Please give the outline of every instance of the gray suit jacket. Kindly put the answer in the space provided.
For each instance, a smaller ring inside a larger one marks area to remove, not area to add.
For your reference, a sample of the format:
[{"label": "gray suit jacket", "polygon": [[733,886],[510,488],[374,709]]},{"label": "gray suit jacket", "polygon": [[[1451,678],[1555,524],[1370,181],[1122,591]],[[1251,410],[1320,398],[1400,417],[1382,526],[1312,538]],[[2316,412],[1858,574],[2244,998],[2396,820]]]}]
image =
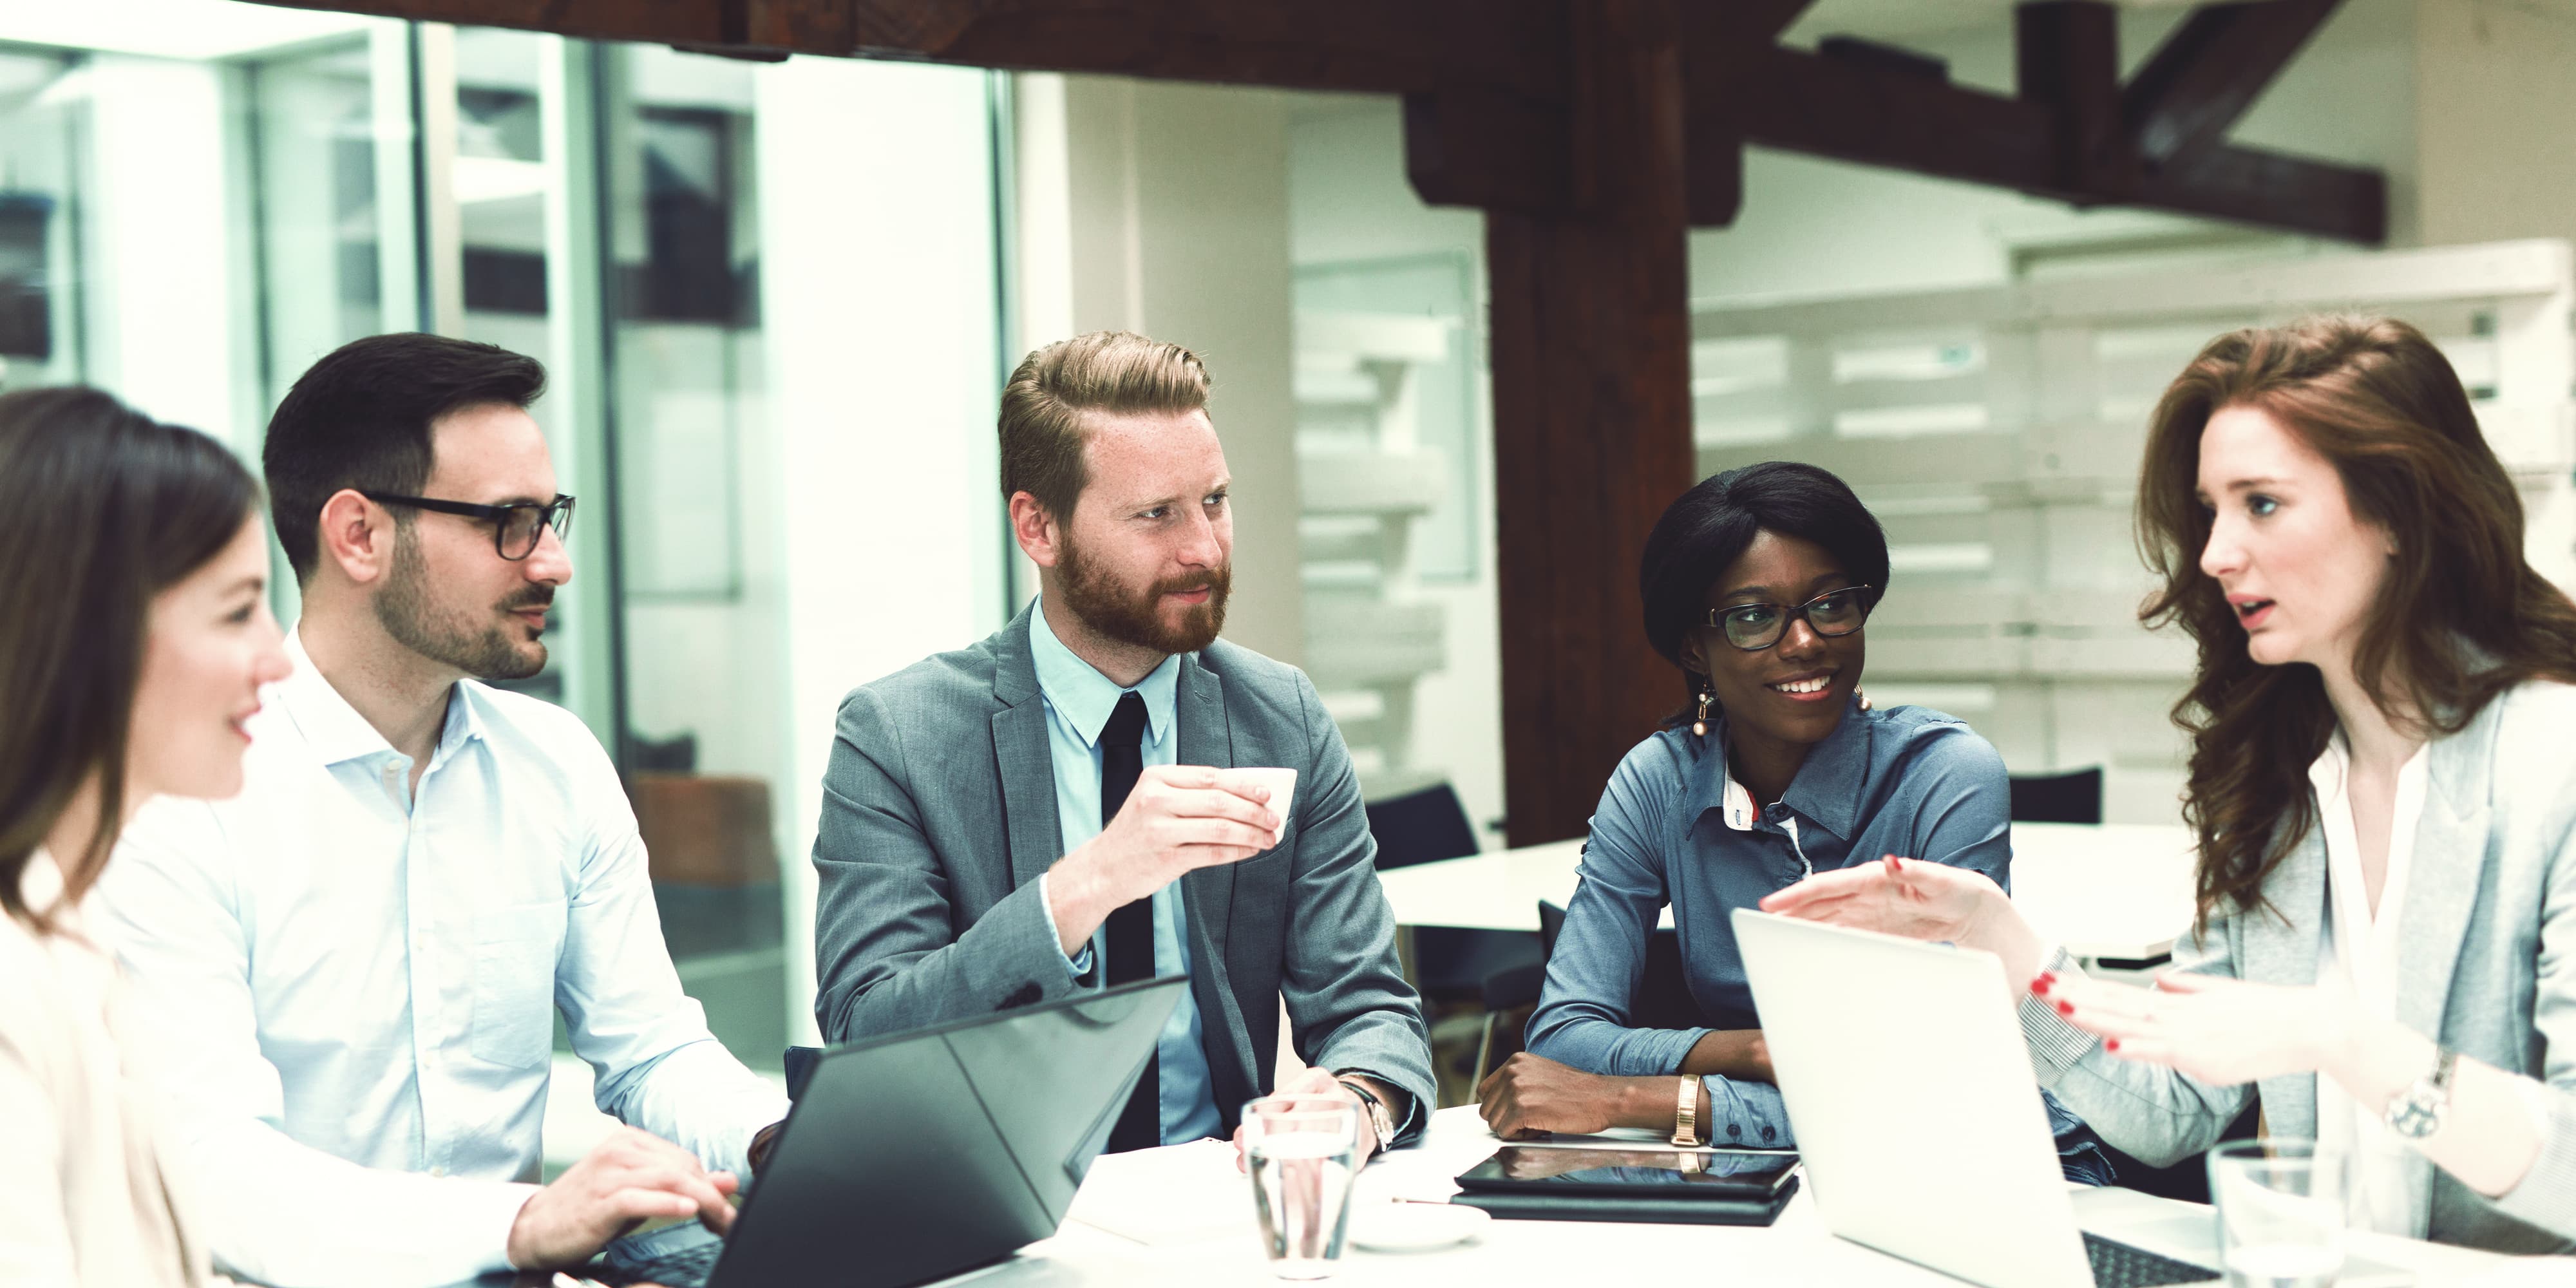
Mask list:
[{"label": "gray suit jacket", "polygon": [[[818,1026],[832,1042],[879,1035],[1067,996],[1078,991],[1045,916],[1036,880],[1063,855],[1044,703],[1029,652],[1030,609],[977,645],[933,657],[851,692],[841,705],[816,845]],[[1216,1102],[1229,1125],[1244,1102],[1271,1089],[1281,995],[1299,1056],[1312,1066],[1369,1072],[1416,1098],[1415,1131],[1435,1104],[1428,1038],[1416,994],[1400,974],[1391,913],[1375,875],[1373,842],[1345,745],[1303,672],[1223,641],[1181,659],[1176,699],[1180,765],[1296,767],[1300,780],[1282,844],[1237,864],[1195,870],[1181,879],[1192,949],[1192,995],[1200,1011]]]},{"label": "gray suit jacket", "polygon": [[[2547,1083],[2551,1117],[2537,1161],[2518,1187],[2494,1200],[2484,1199],[2417,1155],[2408,1162],[2431,1175],[2427,1232],[2436,1241],[2516,1252],[2558,1251],[2576,1246],[2576,735],[2576,687],[2530,682],[2501,695],[2459,733],[2430,744],[2427,797],[2417,830],[2401,918],[2398,1021],[2477,1060]],[[2211,1086],[2159,1067],[2121,1061],[2038,999],[2025,998],[2019,1013],[2041,1081],[2113,1143],[2153,1164],[2168,1164],[2211,1147],[2256,1086]],[[2205,935],[2177,943],[2176,967],[2283,986],[2315,984],[2326,903],[2326,866],[2322,836],[2314,828],[2264,886],[2279,918],[2257,910],[2213,918]],[[2266,1124],[2275,1135],[2314,1137],[2316,1129],[2316,1074],[2268,1078],[2258,1083]],[[2072,968],[2061,952],[2054,969]]]}]

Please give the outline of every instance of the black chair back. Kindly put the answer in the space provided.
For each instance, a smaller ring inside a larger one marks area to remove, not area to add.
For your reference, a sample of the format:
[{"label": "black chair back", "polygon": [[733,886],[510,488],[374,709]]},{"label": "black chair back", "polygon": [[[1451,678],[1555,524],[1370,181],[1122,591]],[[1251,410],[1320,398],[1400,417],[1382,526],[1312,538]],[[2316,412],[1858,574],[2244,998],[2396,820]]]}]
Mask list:
[{"label": "black chair back", "polygon": [[2103,771],[2099,766],[2062,774],[2041,776],[2012,776],[2009,780],[2009,813],[2012,821],[2100,825],[2103,818]]},{"label": "black chair back", "polygon": [[1383,871],[1479,853],[1475,831],[1452,785],[1444,783],[1365,804],[1369,829],[1377,845],[1376,866]]}]

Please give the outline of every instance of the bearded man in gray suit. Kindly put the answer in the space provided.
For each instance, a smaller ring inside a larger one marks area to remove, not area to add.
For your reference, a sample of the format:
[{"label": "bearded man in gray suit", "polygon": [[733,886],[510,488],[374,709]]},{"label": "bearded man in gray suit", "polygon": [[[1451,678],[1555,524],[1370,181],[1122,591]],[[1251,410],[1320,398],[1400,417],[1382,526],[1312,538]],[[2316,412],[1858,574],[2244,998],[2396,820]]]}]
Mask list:
[{"label": "bearded man in gray suit", "polygon": [[[1417,996],[1402,977],[1357,782],[1343,741],[1302,671],[1218,639],[1229,589],[1232,524],[1225,458],[1206,409],[1207,373],[1189,350],[1128,333],[1091,333],[1032,352],[1005,387],[999,419],[1002,483],[1017,544],[1040,569],[1041,597],[994,636],[854,690],[841,704],[816,847],[818,1024],[833,1042],[890,1033],[1149,977],[1187,974],[1191,985],[1160,1037],[1153,1062],[1109,1134],[1108,1149],[1139,1148],[1225,1134],[1245,1100],[1280,1089],[1346,1095],[1360,1105],[1364,1154],[1415,1136],[1434,1102],[1428,1040]],[[1280,997],[1304,1072],[1273,1088]],[[1282,799],[1229,767],[1292,767],[1297,786]]]}]

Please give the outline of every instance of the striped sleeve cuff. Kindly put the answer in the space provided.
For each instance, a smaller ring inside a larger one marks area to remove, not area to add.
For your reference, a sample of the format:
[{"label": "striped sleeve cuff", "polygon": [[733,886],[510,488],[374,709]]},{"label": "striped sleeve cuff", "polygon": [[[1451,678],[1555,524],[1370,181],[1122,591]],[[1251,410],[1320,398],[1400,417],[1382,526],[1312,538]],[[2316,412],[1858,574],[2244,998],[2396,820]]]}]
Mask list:
[{"label": "striped sleeve cuff", "polygon": [[[2067,1071],[2094,1049],[2099,1039],[2069,1022],[2049,999],[2024,991],[2018,1000],[2017,1013],[2037,1079],[2042,1087],[2054,1087]],[[2058,945],[2046,957],[2045,971],[2060,976],[2083,976],[2074,956]]]}]

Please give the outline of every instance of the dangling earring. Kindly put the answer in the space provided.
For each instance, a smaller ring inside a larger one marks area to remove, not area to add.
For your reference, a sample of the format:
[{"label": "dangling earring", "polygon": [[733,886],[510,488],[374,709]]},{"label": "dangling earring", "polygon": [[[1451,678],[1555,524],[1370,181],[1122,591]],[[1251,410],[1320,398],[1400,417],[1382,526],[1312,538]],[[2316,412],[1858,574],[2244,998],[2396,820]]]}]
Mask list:
[{"label": "dangling earring", "polygon": [[1855,694],[1859,710],[1868,711],[1872,709],[1872,704],[1863,691],[1856,687]]},{"label": "dangling earring", "polygon": [[1704,687],[1699,696],[1696,718],[1691,727],[1693,735],[1705,738],[1708,732],[1707,722],[1710,708],[1715,702],[1713,691]]}]

